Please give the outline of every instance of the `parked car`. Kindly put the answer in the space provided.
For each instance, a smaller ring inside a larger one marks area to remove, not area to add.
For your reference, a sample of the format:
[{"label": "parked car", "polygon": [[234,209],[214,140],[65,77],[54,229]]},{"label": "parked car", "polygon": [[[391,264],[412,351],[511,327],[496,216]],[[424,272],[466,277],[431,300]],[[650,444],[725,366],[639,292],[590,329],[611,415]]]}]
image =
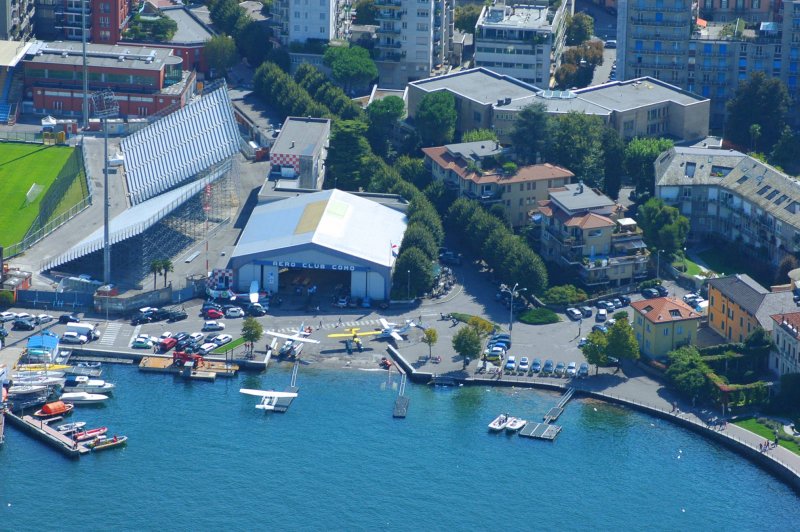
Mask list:
[{"label": "parked car", "polygon": [[583,306],[579,309],[582,314],[584,318],[589,318],[592,316],[593,312],[594,311],[590,308],[592,307],[584,306]]},{"label": "parked car", "polygon": [[225,324],[219,321],[215,321],[205,321],[202,330],[205,331],[219,331],[225,329]]},{"label": "parked car", "polygon": [[669,294],[669,290],[665,287],[662,285],[658,285],[654,287],[654,288],[661,297],[665,297]]},{"label": "parked car", "polygon": [[622,295],[618,297],[624,306],[627,306],[631,304],[631,300],[630,297]]},{"label": "parked car", "polygon": [[615,324],[617,320],[614,318],[608,318],[605,323],[606,328],[610,328]]},{"label": "parked car", "polygon": [[36,327],[36,324],[33,318],[18,318],[13,321],[12,329],[17,330],[33,331]]},{"label": "parked car", "polygon": [[150,315],[151,321],[161,321],[169,318],[171,312],[167,309],[154,309]]},{"label": "parked car", "polygon": [[202,345],[201,345],[199,349],[198,348],[198,353],[202,355],[207,355],[219,347],[216,343],[208,342]]},{"label": "parked car", "polygon": [[579,341],[578,346],[579,348],[582,347],[588,343],[588,339],[585,337],[581,337]]},{"label": "parked car", "polygon": [[564,376],[566,367],[564,362],[559,361],[556,365],[554,371],[555,376],[559,377]]},{"label": "parked car", "polygon": [[225,345],[226,344],[232,341],[232,336],[228,334],[220,334],[215,337],[216,338],[212,341],[219,346]]},{"label": "parked car", "polygon": [[647,288],[641,291],[642,295],[645,299],[649,299],[656,298],[660,296],[659,292],[656,289],[652,288]]},{"label": "parked car", "polygon": [[167,319],[168,322],[174,322],[183,320],[188,318],[188,314],[182,310],[174,310],[169,312]]},{"label": "parked car", "polygon": [[160,341],[159,348],[162,352],[166,352],[175,347],[178,342],[179,341],[172,337],[168,337]]},{"label": "parked car", "polygon": [[595,307],[598,309],[607,309],[607,306],[608,302],[604,300],[599,300],[595,303]]},{"label": "parked car", "polygon": [[616,298],[610,301],[610,302],[614,307],[614,309],[618,309],[623,307],[624,306],[622,302],[619,298]]},{"label": "parked car", "polygon": [[46,314],[40,314],[35,317],[37,324],[44,324],[52,322],[54,319],[54,317],[50,315]]},{"label": "parked car", "polygon": [[575,308],[570,307],[566,309],[565,313],[571,320],[575,321],[580,320],[583,316],[582,312]]},{"label": "parked car", "polygon": [[266,311],[264,307],[259,303],[254,303],[248,306],[248,313],[252,316],[256,316],[256,317],[265,315]]},{"label": "parked car", "polygon": [[138,325],[148,323],[151,321],[151,316],[152,315],[140,312],[134,315],[131,320],[131,325]]},{"label": "parked car", "polygon": [[60,339],[61,343],[70,344],[85,344],[88,340],[86,336],[77,334],[76,332],[65,332]]},{"label": "parked car", "polygon": [[612,49],[617,48],[617,41],[612,39],[606,41],[604,47],[607,48]]},{"label": "parked car", "polygon": [[507,340],[510,346],[511,337],[509,333],[494,333],[490,338],[490,340]]},{"label": "parked car", "polygon": [[553,373],[554,368],[554,364],[552,360],[548,359],[547,359],[544,364],[542,368],[541,373],[544,375],[548,375]]},{"label": "parked car", "polygon": [[2,312],[0,312],[0,323],[4,323],[6,322],[13,321],[17,316],[14,312],[6,311]]},{"label": "parked car", "polygon": [[607,327],[603,325],[599,324],[596,324],[592,326],[592,331],[598,331],[603,333],[607,333],[608,331]]},{"label": "parked car", "polygon": [[498,346],[496,347],[487,348],[487,349],[484,353],[488,361],[498,361],[503,359],[506,354],[506,350],[503,348]]},{"label": "parked car", "polygon": [[346,308],[348,305],[349,301],[349,297],[345,296],[345,297],[338,298],[337,302],[336,302],[335,306],[339,308]]},{"label": "parked car", "polygon": [[181,341],[189,337],[189,334],[186,332],[179,332],[173,334],[172,337],[179,341]]},{"label": "parked car", "polygon": [[538,373],[542,370],[542,366],[541,361],[539,358],[535,358],[532,363],[531,368],[532,372],[534,373]]},{"label": "parked car", "polygon": [[515,357],[514,355],[509,355],[504,367],[505,371],[511,371],[515,370],[516,366],[516,362]]},{"label": "parked car", "polygon": [[190,339],[195,342],[200,342],[203,340],[204,336],[202,333],[198,332],[194,332],[189,335],[189,339]]},{"label": "parked car", "polygon": [[239,307],[231,307],[233,308],[228,308],[225,313],[225,317],[230,318],[237,318],[244,317],[244,311]]},{"label": "parked car", "polygon": [[173,333],[168,331],[166,331],[162,333],[159,338],[159,341],[163,341],[165,339],[173,337]]},{"label": "parked car", "polygon": [[567,366],[566,373],[567,377],[575,377],[577,373],[577,367],[576,362],[570,362]]},{"label": "parked car", "polygon": [[222,306],[219,304],[215,302],[211,301],[206,301],[202,306],[200,311],[204,313],[207,310],[212,308],[217,310],[222,311]]},{"label": "parked car", "polygon": [[511,344],[510,340],[499,338],[501,339],[496,339],[490,340],[488,344],[487,343],[487,348],[500,347],[507,351],[511,348]]},{"label": "parked car", "polygon": [[522,372],[526,372],[527,373],[530,369],[530,363],[528,357],[525,356],[521,357],[521,358],[517,369]]},{"label": "parked car", "polygon": [[224,317],[223,311],[215,308],[210,308],[205,311],[205,317],[208,319],[214,320],[219,319]]},{"label": "parked car", "polygon": [[62,314],[59,318],[59,323],[63,324],[74,323],[79,323],[80,321],[80,317],[73,313],[74,314]]},{"label": "parked car", "polygon": [[583,362],[580,366],[578,370],[577,375],[578,377],[583,378],[587,377],[589,374],[589,367],[588,363]]},{"label": "parked car", "polygon": [[595,318],[597,322],[601,322],[606,321],[606,320],[608,316],[608,312],[606,309],[602,308],[597,311]]}]

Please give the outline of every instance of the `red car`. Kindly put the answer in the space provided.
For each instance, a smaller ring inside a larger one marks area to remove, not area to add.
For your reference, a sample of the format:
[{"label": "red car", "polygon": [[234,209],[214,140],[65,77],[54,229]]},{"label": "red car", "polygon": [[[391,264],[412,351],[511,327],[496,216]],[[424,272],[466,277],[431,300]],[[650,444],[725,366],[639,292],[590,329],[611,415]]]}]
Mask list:
[{"label": "red car", "polygon": [[174,337],[166,338],[160,342],[159,347],[162,352],[166,352],[173,348],[177,344],[178,340]]},{"label": "red car", "polygon": [[206,310],[206,318],[209,319],[219,319],[224,318],[224,314],[220,311],[216,309],[212,308]]}]

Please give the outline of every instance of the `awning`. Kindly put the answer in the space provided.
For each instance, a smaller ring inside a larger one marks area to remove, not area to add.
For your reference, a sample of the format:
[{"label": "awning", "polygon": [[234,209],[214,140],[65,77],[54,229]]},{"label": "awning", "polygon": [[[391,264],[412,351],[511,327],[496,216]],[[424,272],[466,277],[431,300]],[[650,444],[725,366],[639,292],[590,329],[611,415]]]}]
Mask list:
[{"label": "awning", "polygon": [[646,249],[645,243],[641,240],[635,240],[631,241],[627,241],[617,244],[617,246],[627,251]]}]

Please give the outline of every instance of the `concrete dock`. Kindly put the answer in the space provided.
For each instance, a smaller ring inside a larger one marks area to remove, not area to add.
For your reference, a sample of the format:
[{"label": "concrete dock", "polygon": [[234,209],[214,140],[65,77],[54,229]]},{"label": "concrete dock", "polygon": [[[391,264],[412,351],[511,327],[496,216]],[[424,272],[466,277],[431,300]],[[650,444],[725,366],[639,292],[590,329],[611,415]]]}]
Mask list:
[{"label": "concrete dock", "polygon": [[72,458],[78,458],[82,455],[90,452],[89,449],[81,445],[76,445],[73,439],[61,433],[43,421],[27,415],[19,417],[10,412],[6,412],[6,417],[11,425],[52,447],[66,456]]},{"label": "concrete dock", "polygon": [[[156,355],[143,357],[138,366],[140,371],[177,374],[182,373],[183,368],[174,365],[171,356],[160,356]],[[203,363],[192,369],[196,372],[213,373],[215,377],[234,377],[239,370],[239,365],[234,363],[228,363],[220,361],[216,361],[204,360]]]}]

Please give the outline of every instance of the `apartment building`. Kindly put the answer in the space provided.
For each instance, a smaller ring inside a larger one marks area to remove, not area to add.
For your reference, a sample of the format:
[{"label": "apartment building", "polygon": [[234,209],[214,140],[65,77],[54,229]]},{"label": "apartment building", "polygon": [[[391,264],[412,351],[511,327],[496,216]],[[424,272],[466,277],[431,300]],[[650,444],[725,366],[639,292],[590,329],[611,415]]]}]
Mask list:
[{"label": "apartment building", "polygon": [[559,65],[565,42],[566,28],[566,20],[573,8],[573,1],[561,2],[556,9],[550,8],[548,1],[534,0],[528,3],[520,4],[496,2],[483,8],[476,25],[474,40],[475,46],[475,66],[488,68],[500,74],[507,75],[528,83],[535,83],[549,88],[551,75]]},{"label": "apartment building", "polygon": [[29,41],[33,36],[33,21],[35,14],[36,8],[34,0],[0,0],[0,40],[19,41]]},{"label": "apartment building", "polygon": [[37,38],[41,40],[82,40],[83,17],[81,7],[86,5],[86,18],[87,40],[92,43],[115,44],[119,41],[132,13],[130,0],[34,0],[36,4],[36,11],[34,19],[34,27]]},{"label": "apartment building", "polygon": [[291,43],[304,43],[309,40],[321,40],[326,42],[337,37],[337,24],[345,2],[338,0],[276,0],[273,9],[274,21],[276,25],[278,38],[283,46],[287,46]]},{"label": "apartment building", "polygon": [[790,312],[790,313],[772,315],[773,326],[771,335],[774,347],[769,356],[769,367],[779,375],[794,373],[800,373],[800,312]]},{"label": "apartment building", "polygon": [[539,164],[520,167],[506,172],[498,162],[509,151],[494,141],[478,141],[436,147],[424,148],[425,164],[436,180],[441,180],[449,189],[457,191],[459,195],[474,199],[486,206],[500,204],[505,207],[510,221],[515,227],[525,226],[529,224],[531,212],[537,210],[539,201],[548,199],[548,189],[568,185],[574,177],[573,173],[564,168],[549,164]]},{"label": "apartment building", "polygon": [[649,253],[643,240],[642,233],[632,218],[622,218],[626,209],[595,189],[586,186],[581,182],[548,190],[548,199],[539,202],[541,237],[541,255],[545,260],[576,271],[581,282],[586,286],[603,285],[618,286],[646,278]]},{"label": "apartment building", "polygon": [[697,336],[697,329],[701,316],[685,303],[675,298],[669,297],[663,297],[633,302],[631,306],[634,311],[632,327],[642,353],[651,358],[664,357],[667,353],[685,345],[690,345]]},{"label": "apartment building", "polygon": [[409,82],[430,77],[434,71],[442,66],[449,55],[449,49],[453,35],[453,18],[454,0],[375,0],[377,29],[376,52],[375,61],[378,68],[381,86],[388,88],[402,88]]},{"label": "apartment building", "polygon": [[480,67],[409,83],[407,90],[408,117],[413,121],[419,102],[425,94],[443,89],[454,95],[458,112],[457,133],[483,128],[493,129],[502,143],[509,143],[514,120],[524,107],[537,103],[544,104],[549,114],[556,115],[576,111],[600,117],[608,125],[618,131],[623,138],[650,136],[668,136],[680,141],[689,141],[704,138],[708,135],[710,100],[652,78],[645,78],[621,82],[612,82],[575,91],[560,91],[544,90],[514,78]]},{"label": "apartment building", "polygon": [[[325,175],[325,162],[327,155],[331,124],[330,119],[297,117],[287,117],[270,152],[271,171],[269,179],[282,180],[295,180],[297,188],[313,190],[322,188]],[[289,184],[282,182],[283,187]]]},{"label": "apartment building", "polygon": [[742,342],[758,327],[771,332],[774,322],[770,316],[778,313],[795,311],[797,308],[790,290],[772,291],[762,286],[746,274],[737,274],[709,280],[708,285],[709,304],[708,309],[708,323],[711,329],[730,342]]},{"label": "apartment building", "polygon": [[[794,102],[798,97],[798,63],[800,59],[800,1],[768,2],[761,0],[699,0],[698,12],[694,12],[690,0],[618,0],[618,45],[617,52],[618,76],[623,79],[651,76],[711,99],[711,127],[720,127],[724,122],[726,101],[732,97],[739,82],[746,80],[750,72],[761,71],[786,83]],[[797,120],[797,107],[795,103],[793,120]]]},{"label": "apartment building", "polygon": [[800,253],[800,186],[795,179],[754,158],[733,150],[686,147],[677,147],[663,153],[655,163],[655,194],[667,204],[678,208],[690,221],[689,240],[696,241],[721,240],[729,244],[738,252],[777,266],[785,255]]}]

